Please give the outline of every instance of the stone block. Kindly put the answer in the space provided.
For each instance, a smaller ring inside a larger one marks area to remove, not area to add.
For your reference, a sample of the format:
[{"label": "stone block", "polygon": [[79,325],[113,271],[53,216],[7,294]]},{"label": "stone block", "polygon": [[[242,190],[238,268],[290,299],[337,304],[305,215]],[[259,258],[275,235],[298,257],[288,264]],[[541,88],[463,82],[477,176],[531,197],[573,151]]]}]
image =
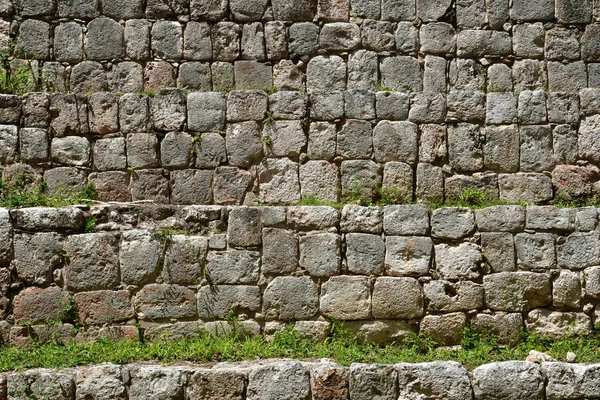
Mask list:
[{"label": "stone block", "polygon": [[194,145],[192,136],[183,132],[169,132],[161,142],[160,147],[161,165],[166,168],[182,168],[189,167],[193,153],[193,145]]},{"label": "stone block", "polygon": [[[277,60],[288,57],[288,50],[287,29],[284,23],[280,21],[271,21],[265,23],[264,30],[266,53],[267,58],[271,60]],[[315,32],[317,36],[318,38],[318,32]]]},{"label": "stone block", "polygon": [[398,122],[382,121],[377,124],[373,131],[373,140],[374,154],[376,161],[380,162],[399,161],[410,163],[415,163],[418,151],[417,134],[417,125],[411,122]]},{"label": "stone block", "polygon": [[547,88],[548,82],[546,70],[546,65],[543,61],[526,59],[524,60],[518,60],[513,64],[512,71],[513,82],[515,91],[521,92],[531,90],[544,90]]},{"label": "stone block", "polygon": [[119,254],[119,259],[121,276],[121,280],[125,283],[131,285],[142,285],[152,279],[157,272],[162,254],[162,248],[163,244],[150,231],[142,230],[131,230],[123,233]]},{"label": "stone block", "polygon": [[579,157],[596,162],[600,160],[600,146],[598,146],[597,141],[600,137],[598,134],[598,127],[600,127],[600,115],[594,115],[581,120],[580,125],[578,139]]},{"label": "stone block", "polygon": [[516,125],[509,125],[505,126],[489,126],[484,129],[486,139],[483,147],[484,165],[486,168],[505,172],[516,172],[519,167],[519,156],[520,152],[519,133]]},{"label": "stone block", "polygon": [[197,131],[218,131],[223,130],[225,119],[226,99],[222,94],[214,92],[193,92],[188,95],[187,100],[187,104],[188,126],[190,130]]},{"label": "stone block", "polygon": [[157,138],[155,134],[145,133],[133,133],[127,135],[126,145],[127,151],[127,158],[129,166],[136,168],[150,168],[159,166],[158,151],[159,146]]},{"label": "stone block", "polygon": [[234,62],[235,89],[240,90],[271,90],[273,86],[272,79],[272,71],[270,65],[252,60],[243,60]]},{"label": "stone block", "polygon": [[49,15],[53,15],[56,10],[56,1],[52,0],[23,0],[16,4],[15,4],[22,15],[26,17],[36,17]]},{"label": "stone block", "polygon": [[294,227],[297,230],[308,231],[306,230],[319,231],[324,231],[330,228],[336,228],[339,223],[339,213],[335,208],[328,206],[292,206],[287,208],[287,215],[286,215],[288,226]]},{"label": "stone block", "polygon": [[448,152],[450,165],[458,171],[463,172],[474,172],[482,169],[483,165],[483,146],[481,142],[479,126],[465,123],[460,123],[448,127]]},{"label": "stone block", "polygon": [[396,49],[394,27],[391,22],[370,20],[366,20],[361,24],[360,31],[360,35],[363,48],[377,52],[392,51]]},{"label": "stone block", "polygon": [[215,204],[227,204],[238,205],[243,203],[244,197],[254,178],[249,172],[235,167],[222,166],[215,169],[213,184],[213,196]]},{"label": "stone block", "polygon": [[422,288],[416,279],[412,278],[378,277],[374,284],[372,296],[372,310],[374,318],[405,319],[412,319],[424,315],[424,298]]},{"label": "stone block", "polygon": [[321,313],[327,316],[343,320],[354,320],[369,319],[371,312],[371,303],[370,286],[368,277],[356,276],[333,276],[326,282],[321,285],[320,309]]},{"label": "stone block", "polygon": [[171,171],[170,181],[171,189],[171,202],[174,204],[212,204],[213,196],[212,190],[213,174],[213,170],[202,170],[186,169],[186,170]]},{"label": "stone block", "polygon": [[196,154],[196,159],[195,164],[197,168],[213,168],[225,163],[227,159],[226,148],[226,140],[220,134],[212,132],[206,132],[200,135],[200,139],[194,144],[194,151]]},{"label": "stone block", "polygon": [[228,242],[230,247],[248,247],[259,246],[261,243],[261,233],[262,227],[260,210],[258,208],[244,207],[234,209],[229,213],[228,224]]},{"label": "stone block", "polygon": [[574,233],[568,236],[565,242],[557,246],[557,261],[559,267],[575,270],[580,270],[587,267],[600,264],[600,240],[597,233],[592,232],[590,233]]},{"label": "stone block", "polygon": [[384,212],[383,227],[386,235],[426,235],[429,229],[429,215],[426,207],[421,205],[389,205],[384,208]]},{"label": "stone block", "polygon": [[164,256],[163,279],[165,283],[187,285],[199,284],[204,277],[205,273],[204,267],[208,249],[208,238],[197,236],[173,235],[169,240]]},{"label": "stone block", "polygon": [[368,119],[374,119],[376,114],[375,107],[375,94],[369,91],[357,89],[356,90],[352,89],[344,93],[345,113],[347,118]]},{"label": "stone block", "polygon": [[209,252],[207,259],[206,273],[215,284],[252,284],[257,283],[259,277],[260,261],[260,255],[257,251],[239,250],[235,250],[231,249],[223,252]]},{"label": "stone block", "polygon": [[16,323],[46,323],[52,321],[66,321],[69,317],[64,310],[69,304],[69,299],[67,294],[57,287],[51,287],[43,289],[36,287],[29,287],[21,291],[14,299],[13,309],[14,317]]},{"label": "stone block", "polygon": [[119,130],[118,117],[118,99],[116,95],[106,92],[101,93],[94,93],[90,96],[88,101],[89,107],[89,124],[91,133],[98,134],[105,134],[117,132]]},{"label": "stone block", "polygon": [[398,398],[398,372],[393,366],[369,364],[365,364],[353,363],[350,368],[349,388],[350,398],[358,400],[379,399],[394,399]]},{"label": "stone block", "polygon": [[419,32],[417,28],[413,26],[411,22],[399,22],[396,29],[395,34],[396,48],[398,52],[404,53],[408,53],[416,51],[419,47]]},{"label": "stone block", "polygon": [[329,233],[314,233],[300,237],[299,247],[300,251],[299,265],[306,270],[313,276],[325,277],[338,274],[340,270],[341,260],[341,240],[338,235]]},{"label": "stone block", "polygon": [[[308,22],[302,22],[298,23],[295,23],[290,26],[288,32],[289,37],[288,46],[288,50],[290,54],[299,56],[308,55],[313,55],[318,50],[319,32],[319,27],[315,24]],[[285,52],[279,51],[280,57],[277,58],[283,58]]]},{"label": "stone block", "polygon": [[[48,134],[45,129],[33,128],[21,128],[19,136],[20,142],[20,152],[21,160],[29,164],[33,164],[48,161],[49,155],[49,147]],[[10,148],[15,148],[11,145],[13,137],[6,134],[7,141],[6,141]]]},{"label": "stone block", "polygon": [[338,191],[339,183],[339,173],[338,168],[335,164],[322,160],[316,160],[314,161],[309,161],[299,167],[299,175],[302,198],[310,199],[313,198],[323,202],[335,202],[339,201],[339,195]]},{"label": "stone block", "polygon": [[75,63],[82,61],[83,57],[83,30],[81,25],[75,22],[65,22],[67,23],[62,23],[55,28],[54,35],[54,56],[57,61]]},{"label": "stone block", "polygon": [[584,365],[571,363],[553,362],[545,362],[543,365],[543,370],[547,380],[546,389],[546,395],[548,399],[558,399],[566,397],[593,397],[597,386],[597,365]]},{"label": "stone block", "polygon": [[14,236],[14,258],[11,264],[16,270],[17,276],[23,281],[33,285],[45,285],[52,282],[52,273],[54,269],[61,261],[60,252],[62,248],[62,238],[59,234],[52,232],[52,233],[18,234]]},{"label": "stone block", "polygon": [[427,55],[425,58],[423,78],[423,89],[425,92],[438,93],[445,93],[447,84],[446,73],[448,62],[442,57]]},{"label": "stone block", "polygon": [[600,61],[600,44],[595,39],[600,32],[600,25],[596,24],[590,24],[586,26],[585,31],[581,37],[581,53],[584,59],[588,61]]},{"label": "stone block", "polygon": [[337,154],[347,159],[364,158],[370,158],[372,154],[373,141],[372,134],[372,127],[370,122],[358,120],[346,120],[346,121],[340,130],[337,135]]},{"label": "stone block", "polygon": [[510,16],[512,20],[523,21],[528,21],[532,20],[539,21],[546,21],[554,19],[554,0],[540,0],[533,2],[525,0],[515,0],[510,10]]},{"label": "stone block", "polygon": [[485,257],[486,264],[495,272],[512,271],[516,270],[515,259],[515,249],[513,236],[511,233],[501,232],[481,232],[481,242],[482,252]]},{"label": "stone block", "polygon": [[287,2],[284,0],[273,0],[273,13],[276,20],[291,21],[311,21],[315,15],[317,10],[317,2],[309,0],[302,0],[291,3]]},{"label": "stone block", "polygon": [[207,400],[213,398],[220,398],[226,400],[232,400],[242,396],[245,391],[246,374],[247,373],[225,368],[220,370],[206,369],[201,369],[194,371],[189,380],[187,387],[187,392],[189,397],[201,400]]},{"label": "stone block", "polygon": [[504,345],[515,346],[522,341],[521,335],[523,327],[523,316],[519,313],[512,313],[497,312],[490,314],[478,313],[471,321],[470,326],[473,331],[488,334],[495,338],[499,343]]},{"label": "stone block", "polygon": [[462,341],[464,329],[467,322],[466,315],[460,312],[441,315],[426,315],[421,322],[420,327],[420,334],[429,338],[441,346],[447,346],[458,345]]},{"label": "stone block", "polygon": [[156,96],[150,99],[150,110],[154,124],[154,128],[160,131],[174,131],[181,130],[186,118],[186,98],[180,90],[172,88],[165,88],[160,90]]},{"label": "stone block", "polygon": [[454,283],[444,280],[439,279],[430,281],[424,285],[424,295],[427,302],[427,311],[444,312],[466,311],[483,307],[484,290],[482,285],[469,281],[461,281]]},{"label": "stone block", "polygon": [[77,307],[77,314],[80,320],[87,325],[95,325],[116,323],[129,320],[134,318],[134,311],[131,302],[130,293],[125,290],[116,291],[104,290],[91,292],[77,293],[74,296],[74,300]]},{"label": "stone block", "polygon": [[467,370],[458,363],[453,361],[447,362],[433,362],[416,364],[404,363],[397,364],[398,377],[400,390],[400,397],[405,398],[415,398],[430,395],[450,400],[468,399],[472,397],[470,381]]},{"label": "stone block", "polygon": [[110,364],[101,365],[79,369],[76,374],[76,389],[77,395],[83,397],[100,396],[106,398],[118,399],[120,400],[126,398],[126,388],[122,381],[122,367]]},{"label": "stone block", "polygon": [[299,120],[285,120],[281,121],[274,121],[265,125],[263,129],[263,134],[264,152],[267,157],[280,157],[284,156],[293,157],[297,157],[300,153],[306,144],[306,136]]},{"label": "stone block", "polygon": [[341,118],[344,116],[344,104],[343,93],[338,91],[332,92],[317,92],[311,93],[311,97],[310,97],[312,105],[311,112],[311,117],[313,113],[316,120],[333,120]]},{"label": "stone block", "polygon": [[376,103],[377,117],[384,120],[407,120],[409,107],[409,98],[407,94],[402,92],[376,92]]},{"label": "stone block", "polygon": [[403,0],[399,1],[393,0],[382,0],[381,5],[381,18],[387,20],[393,21],[408,20],[413,20],[415,17],[416,9],[415,2],[410,0]]},{"label": "stone block", "polygon": [[428,163],[418,163],[416,171],[416,185],[415,196],[418,201],[438,201],[443,198],[444,194],[443,192],[444,176],[441,167],[435,166]]},{"label": "stone block", "polygon": [[413,178],[414,172],[410,165],[400,162],[387,162],[384,167],[382,186],[380,190],[380,194],[382,201],[396,203],[407,203],[412,201],[413,189]]},{"label": "stone block", "polygon": [[578,122],[580,117],[579,102],[578,94],[560,93],[553,92],[548,95],[547,101],[548,121],[554,123],[569,123],[574,124]]},{"label": "stone block", "polygon": [[68,288],[75,291],[84,291],[102,289],[111,289],[119,283],[118,241],[115,235],[108,233],[86,233],[88,234],[74,235],[67,237],[65,248],[69,261],[65,269],[65,280]]},{"label": "stone block", "polygon": [[318,286],[308,277],[281,276],[283,277],[277,277],[270,282],[264,292],[263,305],[263,312],[267,319],[284,320],[299,320],[308,319],[314,316],[318,311]]},{"label": "stone block", "polygon": [[294,231],[276,228],[263,228],[262,233],[263,250],[262,257],[262,267],[261,269],[264,274],[271,274],[275,275],[284,274],[291,274],[296,271],[298,264],[298,257],[299,253],[298,246],[298,238]]},{"label": "stone block", "polygon": [[193,290],[183,286],[164,284],[150,284],[145,286],[136,294],[134,302],[136,312],[139,318],[146,320],[156,320],[169,318],[171,319],[192,318],[197,316],[196,296]]},{"label": "stone block", "polygon": [[[12,215],[14,227],[29,231],[60,230],[79,231],[83,225],[83,213],[80,209],[72,207],[61,208],[31,207],[33,208],[14,209]],[[2,232],[4,243],[12,243],[12,230],[9,226],[9,215],[7,209],[0,209],[0,221],[2,221]],[[12,253],[11,249],[3,247],[1,254],[3,255],[4,261],[8,261],[9,257]]]},{"label": "stone block", "polygon": [[532,234],[528,233],[520,233],[515,236],[515,245],[517,257],[517,265],[520,268],[544,271],[555,267],[556,263],[555,246],[555,240],[553,234],[541,233]]},{"label": "stone block", "polygon": [[120,129],[124,134],[139,132],[144,132],[147,130],[149,121],[149,114],[148,97],[137,94],[129,93],[119,98],[119,115]]},{"label": "stone block", "polygon": [[270,158],[259,166],[258,176],[260,193],[259,195],[260,201],[270,204],[296,204],[300,199],[300,187],[298,175],[298,164],[287,158],[282,158],[278,159]]},{"label": "stone block", "polygon": [[584,291],[583,293],[587,296],[594,298],[600,297],[600,267],[593,266],[595,267],[588,267],[583,270]]},{"label": "stone block", "polygon": [[372,202],[374,195],[374,191],[381,187],[382,178],[380,165],[370,160],[348,160],[341,163],[341,178],[342,198],[353,198],[361,201]]},{"label": "stone block", "polygon": [[450,280],[459,280],[477,279],[480,277],[483,257],[480,247],[474,243],[466,242],[455,246],[451,246],[444,244],[435,245],[435,253],[436,269],[442,278]]},{"label": "stone block", "polygon": [[419,37],[421,45],[421,51],[433,54],[445,54],[454,53],[456,50],[456,31],[452,25],[444,22],[436,22],[432,23],[424,24],[419,31]]},{"label": "stone block", "polygon": [[433,163],[439,160],[445,160],[447,151],[446,140],[446,127],[441,125],[433,124],[426,124],[420,126],[421,133],[420,137],[419,154],[419,159],[421,163]]},{"label": "stone block", "polygon": [[150,36],[151,24],[148,20],[142,19],[126,20],[124,31],[125,51],[127,56],[135,60],[145,60],[150,58]]},{"label": "stone block", "polygon": [[151,200],[158,203],[168,203],[170,194],[169,181],[162,169],[149,169],[136,171],[131,176],[131,185],[130,183],[131,196],[133,201],[144,200]]},{"label": "stone block", "polygon": [[494,310],[520,312],[527,311],[532,308],[541,307],[551,304],[552,299],[549,275],[545,274],[529,272],[502,272],[483,276],[483,282],[485,294],[485,306]]},{"label": "stone block", "polygon": [[470,235],[475,229],[475,221],[473,212],[467,208],[450,207],[437,209],[432,212],[431,219],[432,236],[437,238],[450,239],[458,239]]},{"label": "stone block", "polygon": [[541,125],[537,126],[522,126],[520,129],[520,167],[521,171],[534,172],[548,171],[553,169],[554,165],[552,142],[552,132],[550,126]]},{"label": "stone block", "polygon": [[260,131],[257,123],[252,121],[227,125],[226,136],[226,146],[229,164],[233,166],[247,167],[261,159],[263,152]]},{"label": "stone block", "polygon": [[487,94],[486,123],[489,124],[511,124],[516,122],[517,116],[517,99],[512,93],[503,93],[499,92],[497,93],[491,93]]},{"label": "stone block", "polygon": [[319,35],[319,47],[328,51],[348,51],[353,50],[359,47],[361,43],[361,28],[356,24],[340,22],[324,24]]},{"label": "stone block", "polygon": [[87,59],[96,61],[109,60],[122,57],[125,51],[124,36],[124,28],[117,22],[109,18],[101,17],[93,20],[87,25],[86,44],[85,48]]},{"label": "stone block", "polygon": [[534,173],[517,173],[515,174],[499,174],[498,181],[500,199],[506,201],[522,201],[536,204],[545,202],[553,198],[552,179],[542,174]]},{"label": "stone block", "polygon": [[367,275],[382,275],[384,270],[384,265],[385,245],[380,236],[371,234],[359,233],[348,233],[346,236],[346,256],[348,269],[351,273]]},{"label": "stone block", "polygon": [[[247,400],[272,399],[300,399],[304,400],[309,398],[310,394],[310,375],[308,369],[303,366],[300,362],[282,362],[275,363],[251,370],[248,375],[248,384],[246,392]],[[295,394],[291,397],[289,393]]]},{"label": "stone block", "polygon": [[54,162],[61,164],[73,166],[86,166],[89,164],[90,156],[90,142],[84,137],[69,136],[61,138],[53,138],[51,144],[51,157]]},{"label": "stone block", "polygon": [[394,56],[385,58],[380,64],[381,84],[385,87],[391,88],[396,91],[412,91],[417,92],[422,90],[422,84],[420,67],[416,58],[405,56]]},{"label": "stone block", "polygon": [[570,1],[564,0],[556,0],[556,18],[559,23],[572,24],[589,24],[592,20],[592,10],[590,2],[583,0]]},{"label": "stone block", "polygon": [[268,101],[268,97],[264,92],[256,90],[250,91],[237,91],[237,90],[230,93],[227,99],[227,120],[231,122],[250,120],[263,120],[264,116],[267,111]]},{"label": "stone block", "polygon": [[71,91],[78,93],[85,93],[106,91],[108,86],[106,73],[101,63],[93,61],[83,61],[75,66],[71,71],[70,79],[70,83],[69,83]]},{"label": "stone block", "polygon": [[142,18],[144,14],[143,2],[140,0],[129,0],[125,1],[113,0],[101,0],[102,6],[102,13],[105,15],[118,20],[123,19],[128,20],[138,18]]},{"label": "stone block", "polygon": [[208,92],[212,89],[210,67],[208,63],[194,62],[185,62],[179,68],[177,84],[178,88],[201,92]]},{"label": "stone block", "polygon": [[336,136],[337,138],[336,125],[324,122],[313,122],[310,126],[308,134],[308,155],[310,159],[322,159],[330,161],[335,157],[336,147]]},{"label": "stone block", "polygon": [[228,0],[190,0],[190,6],[191,16],[193,20],[202,20],[217,21],[225,17],[226,12],[227,14]]},{"label": "stone block", "polygon": [[273,114],[273,118],[278,119],[292,119],[290,120],[302,119],[305,115],[308,101],[308,97],[302,93],[294,91],[279,91],[269,96],[269,109]]},{"label": "stone block", "polygon": [[447,121],[484,121],[486,118],[486,97],[483,92],[475,91],[465,91],[455,90],[448,93],[446,97],[447,99]]},{"label": "stone block", "polygon": [[536,23],[524,23],[513,26],[513,52],[516,56],[526,58],[541,58],[544,54],[544,41],[545,31],[542,22],[538,22]]},{"label": "stone block", "polygon": [[74,167],[57,167],[45,171],[43,176],[46,187],[46,193],[50,195],[68,196],[69,194],[82,192],[86,181],[86,173]]},{"label": "stone block", "polygon": [[578,312],[565,312],[553,311],[545,309],[537,309],[529,312],[525,324],[528,330],[539,335],[546,335],[559,338],[567,336],[579,336],[588,334],[592,332],[592,327],[590,317],[584,313]]},{"label": "stone block", "polygon": [[342,21],[340,22],[348,21],[349,17],[350,5],[350,0],[318,0],[318,9],[317,14],[319,20],[330,21]]},{"label": "stone block", "polygon": [[280,90],[299,91],[305,91],[305,86],[304,82],[305,74],[299,67],[290,60],[281,60],[279,63],[273,66],[273,85]]},{"label": "stone block", "polygon": [[198,310],[200,318],[211,319],[225,317],[234,310],[237,312],[241,312],[245,311],[254,312],[260,309],[260,303],[261,299],[259,287],[253,286],[229,285],[220,285],[218,291],[208,285],[200,288],[198,296]]},{"label": "stone block", "polygon": [[19,40],[15,49],[17,54],[21,57],[28,59],[33,59],[46,60],[50,58],[51,37],[50,36],[50,25],[47,23],[42,21],[31,19],[23,21],[19,28]]},{"label": "stone block", "polygon": [[183,33],[181,23],[174,21],[163,21],[159,20],[152,25],[151,34],[152,42],[151,40],[152,51],[153,55],[162,58],[162,59],[175,60],[181,59],[183,55]]},{"label": "stone block", "polygon": [[554,156],[557,164],[572,164],[577,160],[578,148],[577,142],[578,138],[577,132],[568,125],[559,125],[554,128],[552,135],[553,139]]},{"label": "stone block", "polygon": [[131,367],[127,368],[127,374],[130,378],[129,399],[140,399],[146,397],[162,398],[161,397],[171,398],[179,396],[183,393],[182,381],[183,381],[182,373],[178,369],[159,366],[142,366],[138,367]]},{"label": "stone block", "polygon": [[553,281],[553,305],[560,308],[565,307],[579,309],[581,296],[581,282],[577,273],[570,271],[563,270]]},{"label": "stone block", "polygon": [[563,59],[574,60],[579,59],[580,55],[579,36],[579,30],[560,27],[556,27],[547,31],[545,38],[545,53],[546,59],[553,60],[565,60]]},{"label": "stone block", "polygon": [[569,92],[573,93],[587,87],[587,72],[585,63],[582,61],[578,61],[565,64],[558,62],[551,61],[547,63],[548,77],[548,86],[550,91],[559,92]]},{"label": "stone block", "polygon": [[491,30],[463,30],[457,34],[457,56],[465,58],[487,57],[501,57],[511,54],[511,38],[507,32]]},{"label": "stone block", "polygon": [[239,25],[235,23],[226,21],[222,21],[212,26],[211,33],[213,56],[213,60],[230,62],[235,60],[239,56],[240,50],[239,46],[241,33]]},{"label": "stone block", "polygon": [[376,233],[381,233],[383,221],[383,211],[378,207],[371,207],[347,204],[342,210],[340,226],[342,232],[353,232]]},{"label": "stone block", "polygon": [[425,237],[388,236],[386,239],[386,251],[385,264],[387,273],[394,276],[413,275],[419,276],[428,274],[431,264],[433,245],[431,238]]},{"label": "stone block", "polygon": [[146,67],[144,71],[144,89],[152,92],[161,90],[161,88],[169,88],[177,86],[175,77],[176,73],[176,67],[165,61],[152,61],[146,63]]},{"label": "stone block", "polygon": [[307,66],[307,76],[306,81],[308,92],[319,91],[329,91],[346,90],[346,65],[344,61],[341,57],[333,55],[334,56],[318,56],[311,59]]},{"label": "stone block", "polygon": [[527,208],[527,223],[526,228],[533,230],[561,230],[565,231],[574,230],[575,225],[576,209],[560,208],[553,206],[531,206]]}]

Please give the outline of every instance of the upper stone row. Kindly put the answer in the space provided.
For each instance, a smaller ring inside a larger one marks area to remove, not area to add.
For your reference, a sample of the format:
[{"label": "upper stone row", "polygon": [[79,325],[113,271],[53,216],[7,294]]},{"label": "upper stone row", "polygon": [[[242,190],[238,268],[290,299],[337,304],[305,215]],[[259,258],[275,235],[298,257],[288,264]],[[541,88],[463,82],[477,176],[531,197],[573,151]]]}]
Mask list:
[{"label": "upper stone row", "polygon": [[513,0],[509,8],[509,0],[492,1],[480,0],[384,0],[169,0],[94,0],[84,1],[62,0],[13,0],[1,0],[0,5],[0,15],[5,16],[16,14],[26,17],[36,17],[55,16],[71,18],[93,18],[102,14],[116,19],[181,17],[186,16],[196,20],[205,20],[214,21],[229,18],[243,22],[264,20],[303,21],[319,20],[328,21],[347,21],[352,17],[379,19],[392,21],[411,20],[418,18],[425,21],[432,21],[454,18],[460,27],[482,27],[487,25],[495,29],[502,26],[506,21],[553,21],[569,24],[583,24],[591,22],[593,17],[598,18],[600,14],[600,7],[597,3],[586,0]]}]

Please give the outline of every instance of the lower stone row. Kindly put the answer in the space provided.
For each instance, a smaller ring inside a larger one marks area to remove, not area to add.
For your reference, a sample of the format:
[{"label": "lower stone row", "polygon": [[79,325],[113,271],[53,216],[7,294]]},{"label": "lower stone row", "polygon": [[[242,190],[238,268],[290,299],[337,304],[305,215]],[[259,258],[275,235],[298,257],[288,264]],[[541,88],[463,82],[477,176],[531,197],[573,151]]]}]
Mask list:
[{"label": "lower stone row", "polygon": [[349,367],[342,367],[328,360],[313,362],[301,362],[289,360],[266,360],[233,364],[221,363],[211,368],[192,366],[120,365],[108,364],[64,370],[36,370],[5,374],[0,377],[0,394],[14,400],[40,398],[73,400],[78,399],[181,399],[298,400],[343,399],[358,400],[435,399],[458,400],[486,399],[521,400],[588,399],[597,398],[600,393],[600,365],[582,365],[553,362],[539,364],[522,361],[509,361],[483,365],[470,372],[456,362],[435,362],[416,364],[402,363],[394,365],[353,364]]}]

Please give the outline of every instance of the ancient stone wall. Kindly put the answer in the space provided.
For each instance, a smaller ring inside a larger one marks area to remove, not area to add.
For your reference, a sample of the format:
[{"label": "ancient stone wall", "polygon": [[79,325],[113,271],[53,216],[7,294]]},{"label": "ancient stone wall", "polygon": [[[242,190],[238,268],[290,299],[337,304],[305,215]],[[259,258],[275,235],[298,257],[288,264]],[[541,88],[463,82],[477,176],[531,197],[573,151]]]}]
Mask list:
[{"label": "ancient stone wall", "polygon": [[372,201],[381,187],[399,202],[439,200],[472,186],[504,200],[544,203],[556,196],[583,197],[594,195],[600,170],[600,2],[593,0],[520,0],[502,0],[147,0],[1,0],[0,5],[0,44],[5,51],[15,50],[14,70],[29,58],[44,90],[61,92],[0,96],[0,160],[13,166],[2,173],[8,180],[18,171],[46,181],[49,192],[62,188],[79,188],[87,181],[94,183],[102,200],[147,200],[176,204],[294,204],[304,197],[333,202],[359,196]]},{"label": "ancient stone wall", "polygon": [[5,392],[9,399],[22,400],[36,398],[75,400],[91,398],[142,400],[151,398],[203,400],[208,399],[257,400],[362,400],[433,399],[456,400],[518,400],[595,399],[598,395],[600,365],[582,365],[552,362],[542,364],[514,361],[483,365],[469,372],[456,362],[437,362],[417,364],[404,363],[392,365],[354,364],[345,368],[326,360],[307,362],[274,360],[233,364],[221,363],[211,366],[178,366],[138,365],[134,364],[121,366],[109,364],[58,371],[54,370],[36,370],[0,375],[1,395]]},{"label": "ancient stone wall", "polygon": [[[2,314],[1,338],[13,345],[56,339],[65,343],[73,338],[84,341],[100,337],[125,338],[193,337],[200,332],[223,333],[231,329],[232,318],[247,335],[272,335],[292,323],[301,336],[321,341],[330,331],[332,318],[345,322],[347,328],[376,343],[402,342],[414,331],[443,345],[459,344],[465,327],[491,334],[503,344],[518,344],[523,326],[535,333],[561,336],[591,333],[599,321],[600,283],[600,246],[596,208],[562,209],[551,206],[497,206],[475,211],[465,208],[442,208],[431,211],[420,205],[394,205],[383,208],[349,205],[340,210],[329,207],[136,206],[126,205],[85,208],[31,208],[0,211],[0,282]],[[93,232],[81,233],[90,217],[96,218]]]}]

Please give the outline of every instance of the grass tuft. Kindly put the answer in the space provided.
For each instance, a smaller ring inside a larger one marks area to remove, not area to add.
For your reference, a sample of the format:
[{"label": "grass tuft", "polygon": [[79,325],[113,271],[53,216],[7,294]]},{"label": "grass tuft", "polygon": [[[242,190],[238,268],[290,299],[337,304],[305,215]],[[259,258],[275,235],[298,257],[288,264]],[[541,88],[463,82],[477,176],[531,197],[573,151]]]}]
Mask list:
[{"label": "grass tuft", "polygon": [[43,182],[37,185],[32,186],[28,186],[22,180],[6,181],[0,180],[0,207],[13,208],[36,207],[60,207],[69,205],[82,204],[90,205],[97,198],[97,194],[93,184],[88,182],[80,192],[64,191],[60,191],[51,195],[46,193],[46,188]]}]

